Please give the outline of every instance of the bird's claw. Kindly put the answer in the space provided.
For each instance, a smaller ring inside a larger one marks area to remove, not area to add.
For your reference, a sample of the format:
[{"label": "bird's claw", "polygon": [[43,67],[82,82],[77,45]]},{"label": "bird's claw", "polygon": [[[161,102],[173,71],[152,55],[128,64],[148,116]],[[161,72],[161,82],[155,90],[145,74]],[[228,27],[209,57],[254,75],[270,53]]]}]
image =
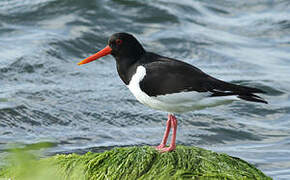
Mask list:
[{"label": "bird's claw", "polygon": [[176,149],[176,148],[175,144],[174,146],[166,147],[165,146],[161,148],[159,148],[157,149],[157,147],[160,147],[158,146],[156,147],[156,149],[161,153],[168,152],[172,151]]},{"label": "bird's claw", "polygon": [[155,149],[159,151],[165,147],[167,146],[165,144],[161,144],[159,145],[154,147]]}]

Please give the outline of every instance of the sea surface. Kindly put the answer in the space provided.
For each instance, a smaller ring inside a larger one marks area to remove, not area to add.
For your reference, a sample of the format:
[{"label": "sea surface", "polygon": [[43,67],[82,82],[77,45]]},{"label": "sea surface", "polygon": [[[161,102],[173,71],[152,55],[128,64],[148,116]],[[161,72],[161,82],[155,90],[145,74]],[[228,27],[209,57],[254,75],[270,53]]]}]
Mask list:
[{"label": "sea surface", "polygon": [[61,153],[84,153],[88,151],[98,152],[120,146],[156,145],[161,141],[167,118],[166,113],[150,109],[137,101],[118,77],[115,61],[111,55],[86,65],[76,66],[79,61],[105,47],[109,36],[116,32],[128,32],[134,34],[141,42],[146,50],[188,62],[213,76],[229,82],[263,89],[268,94],[262,95],[270,104],[250,103],[241,101],[178,115],[179,125],[177,137],[177,144],[202,147],[241,158],[252,163],[268,175],[279,180],[290,179],[290,0],[249,0],[245,1],[227,0],[214,1],[210,0],[195,1],[189,0],[149,0],[145,1],[125,0],[0,0],[0,157],[5,157],[10,146],[15,143],[27,146],[41,142],[51,142],[52,146],[46,150],[46,155]]}]

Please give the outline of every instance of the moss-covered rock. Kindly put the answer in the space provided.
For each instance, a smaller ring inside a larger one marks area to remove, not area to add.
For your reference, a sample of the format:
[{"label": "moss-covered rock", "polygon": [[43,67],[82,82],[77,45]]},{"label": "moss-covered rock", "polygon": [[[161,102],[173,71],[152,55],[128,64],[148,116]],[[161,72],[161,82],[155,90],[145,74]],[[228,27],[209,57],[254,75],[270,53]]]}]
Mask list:
[{"label": "moss-covered rock", "polygon": [[263,174],[263,173],[252,165],[240,159],[229,156],[225,154],[221,154],[200,148],[194,147],[178,146],[175,152],[165,153],[161,154],[151,147],[146,146],[144,147],[136,147],[116,148],[106,152],[100,153],[87,153],[83,155],[72,154],[66,155],[58,155],[38,160],[21,161],[12,163],[9,167],[2,169],[0,173],[0,177],[5,177],[15,179],[61,179],[78,180],[87,179],[91,180],[110,179],[182,179],[271,179]]}]

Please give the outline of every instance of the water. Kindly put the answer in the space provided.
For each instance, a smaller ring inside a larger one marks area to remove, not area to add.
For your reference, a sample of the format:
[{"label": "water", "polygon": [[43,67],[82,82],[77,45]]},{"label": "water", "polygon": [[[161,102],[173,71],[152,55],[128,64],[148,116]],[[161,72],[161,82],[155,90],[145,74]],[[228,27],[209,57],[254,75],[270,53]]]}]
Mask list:
[{"label": "water", "polygon": [[168,0],[150,1],[93,0],[89,1],[73,0],[0,0],[0,153],[3,158],[10,143],[32,144],[45,141],[51,142],[55,145],[47,150],[50,154],[71,152],[102,151],[116,146],[149,145],[157,145],[161,140],[166,120],[166,114],[148,108],[137,102],[120,80],[116,72],[115,63],[112,57],[105,57],[93,63],[79,67],[76,63],[104,47],[109,36],[116,32],[129,32],[134,34],[142,43],[146,49],[167,56],[183,60],[196,66],[216,77],[227,81],[263,89],[269,93],[263,96],[269,103],[268,105],[254,103],[240,102],[178,115],[179,123],[177,142],[179,144],[198,146],[236,156],[251,162],[268,175],[276,179],[290,179],[290,63],[290,2],[286,0],[275,1],[267,0],[235,1],[231,0],[211,1]]}]

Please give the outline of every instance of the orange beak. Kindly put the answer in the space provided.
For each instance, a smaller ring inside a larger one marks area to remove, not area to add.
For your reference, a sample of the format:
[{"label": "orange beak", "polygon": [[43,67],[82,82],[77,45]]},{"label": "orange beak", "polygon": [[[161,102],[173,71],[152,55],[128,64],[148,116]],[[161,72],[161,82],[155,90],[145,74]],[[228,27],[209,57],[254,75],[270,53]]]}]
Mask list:
[{"label": "orange beak", "polygon": [[111,54],[112,49],[111,49],[109,45],[108,44],[105,48],[95,54],[91,56],[90,56],[77,64],[80,65],[88,63],[98,59],[109,54]]}]

